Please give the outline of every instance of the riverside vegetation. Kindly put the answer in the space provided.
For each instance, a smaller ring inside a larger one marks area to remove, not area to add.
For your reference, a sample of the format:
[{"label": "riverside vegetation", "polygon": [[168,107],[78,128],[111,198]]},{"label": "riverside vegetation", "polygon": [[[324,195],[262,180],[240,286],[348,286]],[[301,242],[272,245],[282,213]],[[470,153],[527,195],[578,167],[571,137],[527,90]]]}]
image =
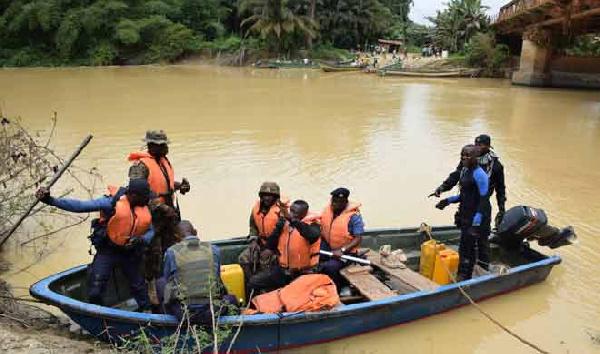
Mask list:
[{"label": "riverside vegetation", "polygon": [[162,63],[175,61],[188,54],[201,52],[206,49],[232,52],[243,49],[273,53],[293,53],[303,50],[308,54],[327,56],[334,55],[333,47],[355,48],[366,43],[373,43],[381,36],[406,34],[409,25],[408,16],[412,0],[216,0],[156,0],[142,1],[120,0],[63,1],[58,0],[0,0],[0,66],[116,65]]}]

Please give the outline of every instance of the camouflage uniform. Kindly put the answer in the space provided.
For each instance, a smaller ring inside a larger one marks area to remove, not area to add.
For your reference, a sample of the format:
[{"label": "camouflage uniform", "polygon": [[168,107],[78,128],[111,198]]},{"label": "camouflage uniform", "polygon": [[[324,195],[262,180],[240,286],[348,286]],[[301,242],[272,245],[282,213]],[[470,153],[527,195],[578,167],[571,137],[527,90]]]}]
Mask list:
[{"label": "camouflage uniform", "polygon": [[[163,256],[168,248],[180,240],[180,238],[175,231],[175,218],[166,216],[168,207],[174,207],[173,203],[171,198],[165,198],[170,201],[164,204],[156,199],[150,201],[149,208],[152,215],[155,236],[150,245],[147,246],[145,252],[145,275],[147,280],[152,280],[158,278],[162,273],[162,266]],[[149,169],[140,161],[135,161],[129,170],[129,178],[142,178],[147,179],[149,175]],[[163,131],[147,131],[144,142],[148,143],[167,144],[169,141]]]},{"label": "camouflage uniform", "polygon": [[[173,205],[163,204],[156,200],[152,200],[149,204],[149,208],[152,215],[153,224],[155,232],[155,236],[150,245],[146,248],[145,257],[145,270],[147,279],[158,278],[162,273],[162,259],[164,254],[168,248],[177,242],[178,237],[175,233],[175,218],[171,218],[166,215],[167,206],[173,207]],[[129,174],[129,178],[143,178],[147,179],[149,173],[147,168],[142,162],[137,161],[130,167]]]},{"label": "camouflage uniform", "polygon": [[[278,257],[277,253],[273,252],[260,242],[259,231],[255,223],[252,212],[251,211],[249,222],[249,233],[248,238],[257,238],[256,240],[252,240],[249,245],[238,257],[238,262],[243,269],[246,280],[246,284],[251,276],[260,272],[274,265],[278,264]],[[269,193],[279,195],[280,191],[279,186],[273,182],[266,182],[261,185],[260,193]]]}]

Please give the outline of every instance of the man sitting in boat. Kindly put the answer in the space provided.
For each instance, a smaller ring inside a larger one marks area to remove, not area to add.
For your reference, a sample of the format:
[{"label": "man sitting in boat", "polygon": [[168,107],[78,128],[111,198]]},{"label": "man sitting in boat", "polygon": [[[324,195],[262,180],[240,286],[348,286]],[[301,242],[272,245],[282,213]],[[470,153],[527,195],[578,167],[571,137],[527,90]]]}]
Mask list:
[{"label": "man sitting in boat", "polygon": [[179,234],[184,236],[182,241],[170,247],[164,255],[163,276],[157,280],[157,289],[161,302],[164,306],[167,313],[174,315],[178,320],[182,320],[187,309],[191,323],[207,324],[211,322],[210,303],[211,295],[217,317],[221,307],[217,302],[224,302],[231,305],[236,305],[235,296],[227,295],[225,288],[220,277],[220,253],[218,247],[209,243],[201,242],[193,225],[188,220],[182,220],[177,226]]},{"label": "man sitting in boat", "polygon": [[267,240],[274,231],[277,223],[282,215],[282,211],[287,211],[288,205],[280,200],[280,187],[274,182],[264,182],[261,186],[259,192],[259,199],[252,208],[249,223],[249,232],[248,239],[250,243],[249,247],[241,253],[238,260],[244,271],[244,274],[247,282],[251,276],[277,263],[277,257],[276,253],[266,247]]},{"label": "man sitting in boat", "polygon": [[250,277],[248,284],[248,291],[254,290],[254,295],[262,291],[271,291],[285,286],[301,275],[313,273],[319,261],[320,233],[319,214],[309,214],[309,204],[303,200],[296,200],[290,207],[289,214],[286,209],[282,209],[282,215],[276,225],[275,230],[266,241],[266,248],[278,253],[278,263]]},{"label": "man sitting in boat", "polygon": [[346,264],[339,258],[343,255],[348,255],[357,256],[358,250],[362,242],[362,235],[364,231],[364,225],[362,217],[359,210],[360,204],[348,201],[350,191],[346,188],[338,188],[331,192],[331,202],[323,211],[321,218],[321,250],[333,252],[333,257],[321,256],[320,270],[329,276],[336,284],[338,291],[345,282],[339,272]]},{"label": "man sitting in boat", "polygon": [[460,187],[460,194],[441,200],[435,207],[442,210],[451,203],[459,203],[459,226],[461,230],[459,253],[460,257],[457,280],[471,279],[476,259],[478,264],[487,271],[489,263],[489,244],[488,237],[490,233],[490,219],[491,209],[488,190],[489,186],[489,179],[484,170],[477,164],[481,151],[477,145],[466,145],[461,152],[461,163],[465,168],[461,174],[459,183]]},{"label": "man sitting in boat", "polygon": [[128,187],[119,189],[109,187],[110,195],[87,201],[82,201],[66,198],[52,198],[47,188],[40,188],[36,194],[37,198],[44,203],[66,211],[81,213],[100,211],[100,218],[92,220],[93,233],[90,238],[97,251],[92,262],[88,290],[88,296],[90,303],[102,305],[102,296],[111,274],[116,266],[120,266],[124,274],[128,279],[131,293],[135,299],[141,311],[149,311],[150,305],[144,275],[140,270],[143,260],[144,244],[149,245],[154,236],[154,232],[151,215],[147,205],[152,195],[148,182],[144,179],[130,179]]}]

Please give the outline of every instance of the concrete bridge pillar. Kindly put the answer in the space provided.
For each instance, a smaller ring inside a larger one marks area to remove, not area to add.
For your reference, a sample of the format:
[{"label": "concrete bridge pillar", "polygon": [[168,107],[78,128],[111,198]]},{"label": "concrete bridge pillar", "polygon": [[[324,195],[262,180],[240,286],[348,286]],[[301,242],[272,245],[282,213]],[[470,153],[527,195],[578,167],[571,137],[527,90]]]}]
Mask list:
[{"label": "concrete bridge pillar", "polygon": [[550,40],[551,34],[547,31],[534,28],[524,32],[520,61],[519,71],[513,73],[512,80],[513,84],[529,86],[550,86],[552,80],[550,70],[550,66],[552,55],[552,48]]}]

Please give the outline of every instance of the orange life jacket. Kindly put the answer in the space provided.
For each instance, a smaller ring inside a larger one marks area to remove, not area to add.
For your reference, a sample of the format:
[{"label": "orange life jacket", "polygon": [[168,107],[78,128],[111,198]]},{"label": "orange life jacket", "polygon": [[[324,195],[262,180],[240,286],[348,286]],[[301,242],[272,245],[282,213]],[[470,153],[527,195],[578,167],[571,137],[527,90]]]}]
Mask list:
[{"label": "orange life jacket", "polygon": [[[333,249],[341,248],[347,245],[353,240],[353,236],[349,233],[348,226],[351,217],[356,214],[360,214],[359,208],[362,204],[349,202],[345,210],[341,214],[334,218],[333,211],[330,204],[324,209],[321,218],[321,236],[330,246]],[[356,253],[359,247],[354,247],[349,251],[352,253]]]},{"label": "orange life jacket", "polygon": [[[287,222],[284,231],[279,238],[278,247],[280,265],[285,268],[302,270],[317,265],[319,261],[320,238],[311,245],[300,233],[297,229],[291,230],[290,226]],[[307,224],[318,223],[321,216],[315,213],[311,213],[301,221]]]},{"label": "orange life jacket", "polygon": [[160,165],[154,157],[148,153],[144,152],[139,152],[137,153],[131,153],[128,158],[131,161],[140,161],[147,167],[149,172],[148,181],[151,191],[158,195],[157,200],[162,203],[171,204],[173,200],[174,186],[174,171],[169,161],[165,156],[160,159]]},{"label": "orange life jacket", "polygon": [[[140,236],[147,232],[152,222],[151,215],[148,206],[136,207],[132,208],[126,196],[122,195],[115,205],[114,214],[107,220],[106,232],[111,241],[118,246],[123,246],[127,244],[131,237]],[[118,189],[113,186],[109,186],[109,195],[115,196]],[[101,212],[100,222],[106,222],[105,217]]]},{"label": "orange life jacket", "polygon": [[252,302],[256,310],[247,311],[249,314],[257,312],[272,314],[286,312],[312,312],[328,310],[340,304],[339,296],[335,285],[331,279],[326,275],[322,274],[308,274],[299,277],[283,288],[255,297]]},{"label": "orange life jacket", "polygon": [[[255,204],[252,210],[252,214],[254,222],[259,232],[260,239],[262,244],[265,244],[268,237],[273,231],[280,217],[281,211],[278,203],[274,203],[266,214],[263,214],[260,210],[260,199]],[[289,208],[289,199],[282,199],[281,202],[284,207]]]}]

